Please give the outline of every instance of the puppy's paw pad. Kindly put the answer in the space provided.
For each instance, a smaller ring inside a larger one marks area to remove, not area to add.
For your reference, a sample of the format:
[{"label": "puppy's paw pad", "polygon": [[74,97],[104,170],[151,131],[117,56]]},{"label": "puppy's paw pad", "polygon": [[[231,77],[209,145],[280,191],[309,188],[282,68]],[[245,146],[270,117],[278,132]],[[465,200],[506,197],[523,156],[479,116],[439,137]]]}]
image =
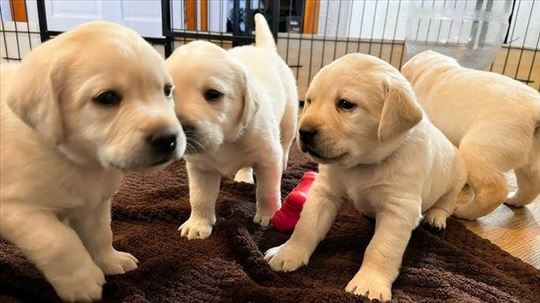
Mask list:
[{"label": "puppy's paw pad", "polygon": [[285,244],[275,247],[270,249],[266,251],[265,255],[265,259],[268,263],[272,270],[276,271],[280,271],[287,272],[293,271],[304,265],[307,265],[309,260],[309,254],[305,253],[302,249],[296,249]]},{"label": "puppy's paw pad", "polygon": [[357,274],[348,284],[345,289],[348,292],[357,295],[367,296],[371,300],[378,300],[382,302],[386,302],[391,300],[391,283],[384,283],[381,279],[377,277],[373,277],[369,275],[365,275]]},{"label": "puppy's paw pad", "polygon": [[138,260],[132,255],[128,253],[114,250],[113,251],[105,255],[97,260],[96,262],[103,272],[108,275],[123,274],[130,271],[137,269]]},{"label": "puppy's paw pad", "polygon": [[102,293],[102,287],[105,283],[105,277],[101,269],[92,262],[88,262],[88,264],[79,269],[74,271],[68,276],[54,276],[49,279],[55,289],[59,297],[66,302],[93,302],[101,299]]},{"label": "puppy's paw pad", "polygon": [[253,219],[253,222],[258,224],[263,227],[267,227],[270,223],[272,216],[256,214]]},{"label": "puppy's paw pad", "polygon": [[434,209],[429,209],[424,215],[424,222],[425,222],[438,229],[445,229],[446,227],[446,219],[447,221],[448,214],[445,210],[432,208]]},{"label": "puppy's paw pad", "polygon": [[178,229],[181,233],[181,237],[186,237],[190,240],[195,239],[206,239],[211,235],[212,231],[212,223],[205,219],[193,218],[189,218],[186,222],[181,225]]}]

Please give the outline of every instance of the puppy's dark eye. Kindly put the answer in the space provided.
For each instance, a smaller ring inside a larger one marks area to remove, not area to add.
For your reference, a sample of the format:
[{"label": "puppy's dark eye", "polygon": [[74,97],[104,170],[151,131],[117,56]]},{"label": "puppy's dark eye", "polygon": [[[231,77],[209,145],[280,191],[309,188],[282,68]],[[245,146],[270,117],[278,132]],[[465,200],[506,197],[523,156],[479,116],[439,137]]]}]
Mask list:
[{"label": "puppy's dark eye", "polygon": [[172,91],[172,85],[170,84],[166,84],[163,89],[164,95],[168,97],[168,95],[169,97]]},{"label": "puppy's dark eye", "polygon": [[114,91],[105,91],[94,97],[94,101],[99,104],[101,105],[108,106],[112,106],[117,104],[121,102],[121,97]]},{"label": "puppy's dark eye", "polygon": [[216,101],[222,97],[223,95],[222,93],[218,91],[213,89],[209,89],[204,92],[204,98],[208,101]]},{"label": "puppy's dark eye", "polygon": [[357,106],[356,104],[344,99],[342,99],[338,101],[337,106],[340,109],[348,111],[353,109]]}]

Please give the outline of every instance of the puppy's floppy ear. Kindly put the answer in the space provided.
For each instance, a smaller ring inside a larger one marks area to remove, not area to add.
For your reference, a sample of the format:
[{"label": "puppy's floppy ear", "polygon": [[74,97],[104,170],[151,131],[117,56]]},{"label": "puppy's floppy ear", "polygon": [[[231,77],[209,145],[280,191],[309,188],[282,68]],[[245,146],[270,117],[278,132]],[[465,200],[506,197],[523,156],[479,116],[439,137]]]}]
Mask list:
[{"label": "puppy's floppy ear", "polygon": [[29,60],[22,63],[18,71],[12,76],[16,78],[9,89],[6,99],[7,104],[11,109],[21,120],[32,128],[47,141],[56,145],[60,144],[63,138],[63,127],[60,103],[60,93],[66,79],[64,73],[65,68],[60,60],[52,60],[48,62],[42,62],[48,59],[42,58],[37,58],[40,62],[33,58]]},{"label": "puppy's floppy ear", "polygon": [[242,74],[243,82],[243,90],[244,88],[243,97],[243,108],[241,116],[241,128],[243,129],[247,127],[258,110],[259,108],[257,90],[254,86],[253,82],[249,78],[247,71],[243,70],[243,76]]},{"label": "puppy's floppy ear", "polygon": [[413,91],[410,85],[406,80],[388,78],[383,79],[383,86],[385,93],[385,98],[381,115],[377,134],[380,141],[384,141],[389,138],[393,137],[410,129],[420,122],[423,116],[423,112],[417,102]]}]

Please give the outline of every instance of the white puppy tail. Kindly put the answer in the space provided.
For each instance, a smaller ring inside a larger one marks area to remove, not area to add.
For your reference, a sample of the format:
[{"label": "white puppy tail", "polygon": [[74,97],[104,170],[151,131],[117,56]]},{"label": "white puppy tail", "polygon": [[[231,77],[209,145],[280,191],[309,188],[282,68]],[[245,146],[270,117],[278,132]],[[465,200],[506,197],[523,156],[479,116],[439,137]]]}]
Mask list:
[{"label": "white puppy tail", "polygon": [[254,16],[255,22],[255,32],[256,30],[255,45],[256,47],[265,48],[275,50],[276,46],[272,33],[269,28],[268,24],[265,18],[262,14],[258,13]]}]

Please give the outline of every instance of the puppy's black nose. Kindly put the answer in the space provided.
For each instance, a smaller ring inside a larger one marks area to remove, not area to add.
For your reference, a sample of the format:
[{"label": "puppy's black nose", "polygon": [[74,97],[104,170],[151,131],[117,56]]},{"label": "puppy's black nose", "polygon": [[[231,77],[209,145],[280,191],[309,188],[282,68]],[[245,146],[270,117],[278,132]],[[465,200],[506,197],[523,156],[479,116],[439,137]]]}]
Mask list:
[{"label": "puppy's black nose", "polygon": [[177,144],[176,140],[178,133],[157,133],[153,135],[148,138],[148,142],[154,152],[161,154],[168,154],[172,153],[175,149]]},{"label": "puppy's black nose", "polygon": [[299,131],[300,139],[303,143],[308,144],[312,142],[314,138],[317,134],[317,130],[313,128],[301,128]]}]

